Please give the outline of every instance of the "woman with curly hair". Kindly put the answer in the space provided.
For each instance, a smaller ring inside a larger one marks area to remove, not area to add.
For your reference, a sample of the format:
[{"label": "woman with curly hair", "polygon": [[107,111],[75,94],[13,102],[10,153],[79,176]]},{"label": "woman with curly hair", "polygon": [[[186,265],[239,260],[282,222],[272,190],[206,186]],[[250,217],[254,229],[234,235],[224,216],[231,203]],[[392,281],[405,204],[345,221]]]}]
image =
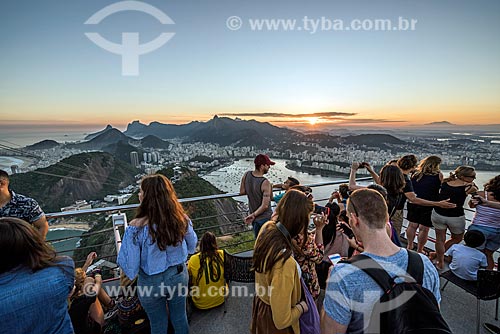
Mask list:
[{"label": "woman with curly hair", "polygon": [[[169,318],[172,322],[176,334],[187,334],[189,331],[186,310],[186,297],[185,292],[188,288],[188,276],[186,264],[188,253],[194,253],[197,241],[197,237],[195,233],[191,222],[177,198],[176,193],[171,182],[164,176],[160,174],[145,176],[141,183],[139,195],[140,204],[135,218],[125,232],[118,258],[118,263],[130,280],[138,276],[137,283],[140,301],[146,312],[150,321],[152,334],[167,332]],[[167,304],[169,313],[167,317]]]},{"label": "woman with curly hair", "polygon": [[472,225],[469,226],[469,230],[476,230],[482,232],[486,239],[485,243],[479,247],[486,255],[488,263],[488,269],[493,269],[494,265],[493,253],[500,248],[500,175],[497,176],[489,180],[484,186],[484,191],[480,191],[474,194],[472,198],[469,202],[469,206],[476,209],[474,217],[472,221]]},{"label": "woman with curly hair", "polygon": [[2,319],[1,333],[58,333],[62,334],[73,333],[73,329],[68,310],[67,300],[74,286],[74,264],[70,257],[57,257],[55,250],[45,242],[44,237],[32,226],[21,219],[6,217],[0,219],[0,319]]},{"label": "woman with curly hair", "polygon": [[220,305],[224,303],[224,251],[218,249],[216,237],[213,232],[205,232],[200,241],[200,252],[194,255],[189,259],[188,268],[190,276],[191,286],[199,288],[193,294],[192,299],[194,306],[199,309],[209,309]]}]

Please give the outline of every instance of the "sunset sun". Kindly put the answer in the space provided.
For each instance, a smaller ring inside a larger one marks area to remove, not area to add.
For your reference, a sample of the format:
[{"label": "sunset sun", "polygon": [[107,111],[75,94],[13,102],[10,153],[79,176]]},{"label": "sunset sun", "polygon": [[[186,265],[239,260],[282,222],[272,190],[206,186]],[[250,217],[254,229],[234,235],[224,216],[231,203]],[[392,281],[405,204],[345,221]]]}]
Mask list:
[{"label": "sunset sun", "polygon": [[308,118],[308,122],[312,125],[314,125],[318,122],[318,118]]}]

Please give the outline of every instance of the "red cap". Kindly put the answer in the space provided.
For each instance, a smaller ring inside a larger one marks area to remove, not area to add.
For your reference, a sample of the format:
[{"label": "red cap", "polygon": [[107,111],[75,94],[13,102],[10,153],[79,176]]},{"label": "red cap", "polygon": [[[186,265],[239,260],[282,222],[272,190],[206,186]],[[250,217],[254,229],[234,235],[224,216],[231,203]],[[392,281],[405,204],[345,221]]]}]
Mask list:
[{"label": "red cap", "polygon": [[254,163],[257,167],[263,165],[275,165],[275,162],[271,161],[268,155],[263,154],[258,154],[254,160]]}]

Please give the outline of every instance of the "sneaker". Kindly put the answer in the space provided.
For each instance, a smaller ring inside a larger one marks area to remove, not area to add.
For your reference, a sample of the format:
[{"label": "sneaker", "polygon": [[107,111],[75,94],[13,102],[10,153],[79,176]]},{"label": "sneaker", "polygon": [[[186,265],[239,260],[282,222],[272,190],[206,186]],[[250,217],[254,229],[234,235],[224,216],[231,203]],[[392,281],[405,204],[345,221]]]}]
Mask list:
[{"label": "sneaker", "polygon": [[484,323],[483,326],[489,333],[496,334],[500,334],[500,328],[490,323]]},{"label": "sneaker", "polygon": [[118,309],[118,304],[115,302],[114,302],[112,307],[108,309],[108,310],[104,316],[104,319],[105,321],[113,318],[117,315]]}]

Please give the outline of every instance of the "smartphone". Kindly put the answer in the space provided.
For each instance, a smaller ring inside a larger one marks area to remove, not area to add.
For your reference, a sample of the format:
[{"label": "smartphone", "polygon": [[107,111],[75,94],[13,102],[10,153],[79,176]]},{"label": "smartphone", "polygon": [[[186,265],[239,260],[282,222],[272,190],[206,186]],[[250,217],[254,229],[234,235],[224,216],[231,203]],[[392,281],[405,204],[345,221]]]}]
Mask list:
[{"label": "smartphone", "polygon": [[341,260],[341,255],[337,253],[335,254],[329,255],[328,257],[332,263],[333,264],[335,265],[336,264]]},{"label": "smartphone", "polygon": [[339,223],[339,225],[345,235],[350,239],[354,237],[354,234],[352,230],[347,224],[343,223]]},{"label": "smartphone", "polygon": [[478,204],[483,204],[483,202],[480,197],[479,197],[477,192],[472,192],[474,193],[471,193],[472,198],[478,201]]}]

